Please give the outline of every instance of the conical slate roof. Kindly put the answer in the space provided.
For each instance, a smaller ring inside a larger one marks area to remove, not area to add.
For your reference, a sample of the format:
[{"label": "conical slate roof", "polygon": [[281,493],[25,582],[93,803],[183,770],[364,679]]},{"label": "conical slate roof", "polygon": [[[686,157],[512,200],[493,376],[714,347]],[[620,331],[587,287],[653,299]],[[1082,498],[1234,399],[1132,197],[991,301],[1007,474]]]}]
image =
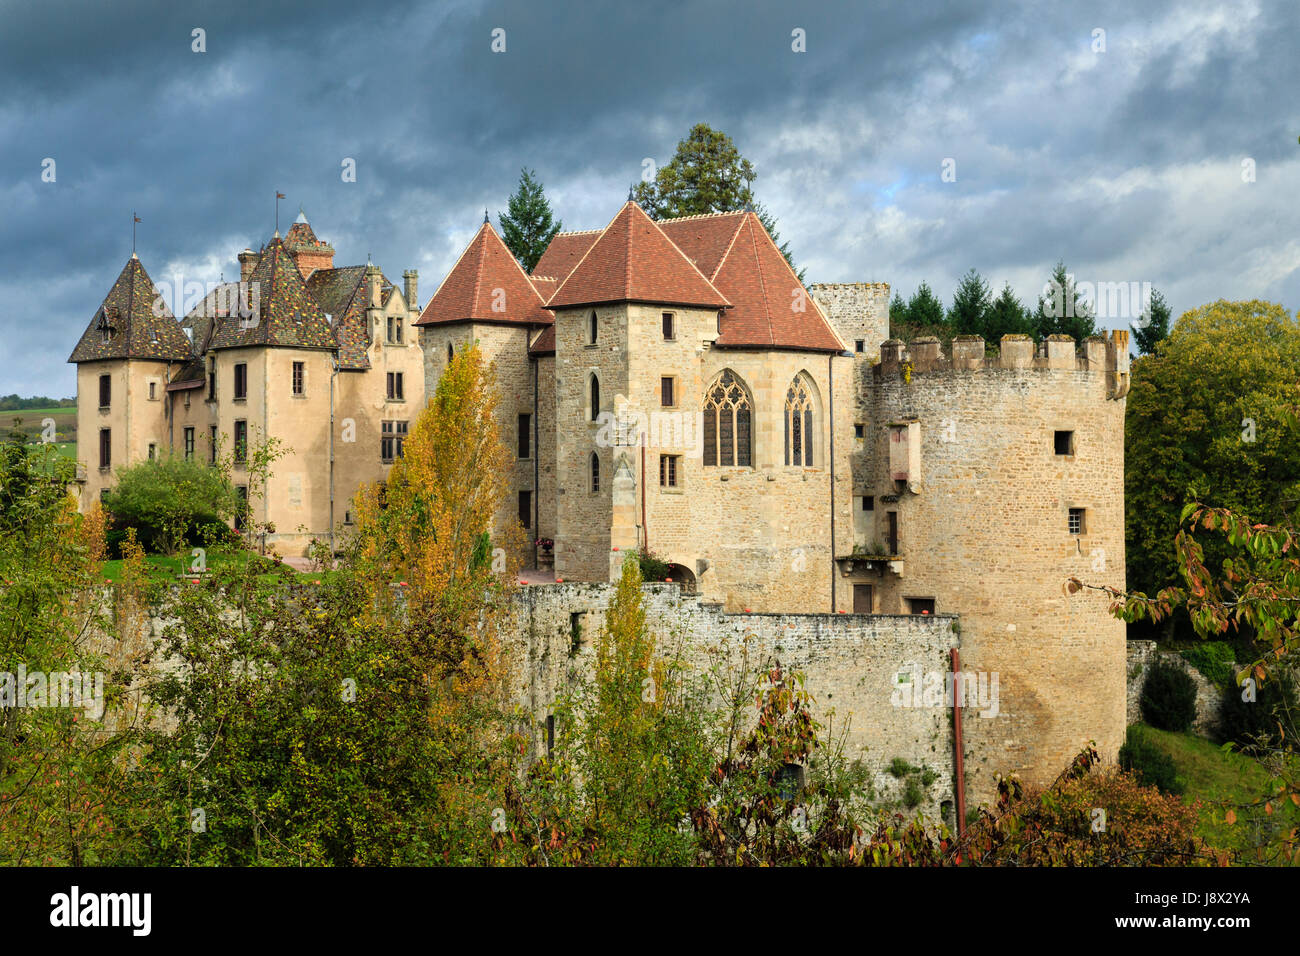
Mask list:
[{"label": "conical slate roof", "polygon": [[150,359],[170,361],[185,361],[191,358],[193,349],[163,297],[158,291],[137,256],[133,253],[102,303],[95,313],[68,361],[75,363],[109,359]]}]

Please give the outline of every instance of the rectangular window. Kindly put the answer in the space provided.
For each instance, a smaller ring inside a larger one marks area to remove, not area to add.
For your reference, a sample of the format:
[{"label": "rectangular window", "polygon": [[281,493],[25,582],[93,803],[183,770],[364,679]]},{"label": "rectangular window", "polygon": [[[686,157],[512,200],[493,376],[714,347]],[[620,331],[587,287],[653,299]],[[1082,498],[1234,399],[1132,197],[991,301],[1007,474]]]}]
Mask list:
[{"label": "rectangular window", "polygon": [[675,488],[679,486],[680,456],[674,455],[660,455],[660,487]]},{"label": "rectangular window", "polygon": [[907,598],[910,614],[926,614],[933,615],[935,612],[935,598],[930,598],[917,597],[915,598]]},{"label": "rectangular window", "polygon": [[157,400],[157,392],[156,394],[157,383],[151,380],[148,384],[148,397],[150,401]]},{"label": "rectangular window", "polygon": [[156,443],[151,443],[148,444],[147,456],[149,460],[156,460],[157,454],[157,448]]},{"label": "rectangular window", "polygon": [[861,509],[864,511],[874,511],[874,496],[861,496]]},{"label": "rectangular window", "polygon": [[898,514],[895,510],[887,512],[887,543],[889,555],[898,555],[899,545]]},{"label": "rectangular window", "polygon": [[518,492],[518,515],[520,524],[526,529],[532,528],[532,498],[531,491],[526,490]]},{"label": "rectangular window", "polygon": [[517,418],[517,455],[519,459],[527,459],[531,457],[531,414],[519,414]]},{"label": "rectangular window", "polygon": [[1068,530],[1070,535],[1082,535],[1086,533],[1086,510],[1082,508],[1070,508],[1068,512]]},{"label": "rectangular window", "polygon": [[855,614],[873,614],[873,590],[870,584],[853,584],[853,610]]},{"label": "rectangular window", "polygon": [[216,401],[216,393],[217,377],[215,369],[215,360],[209,371],[208,378],[208,401]]},{"label": "rectangular window", "polygon": [[854,430],[855,438],[860,439],[865,437],[865,424],[854,424]]},{"label": "rectangular window", "polygon": [[99,467],[105,469],[111,467],[111,429],[106,428],[100,430],[100,443],[99,454],[100,460]]},{"label": "rectangular window", "polygon": [[292,363],[292,394],[300,396],[305,394],[305,362],[296,361]]},{"label": "rectangular window", "polygon": [[666,341],[675,339],[675,315],[671,312],[664,312],[662,315],[662,321],[663,337]]},{"label": "rectangular window", "polygon": [[248,488],[244,485],[236,485],[237,503],[234,522],[234,526],[237,531],[244,530],[248,507]]},{"label": "rectangular window", "polygon": [[402,320],[400,316],[388,316],[387,321],[387,339],[390,344],[402,344],[403,340],[403,335]]},{"label": "rectangular window", "polygon": [[108,408],[111,404],[111,375],[104,374],[99,376],[99,408]]},{"label": "rectangular window", "polygon": [[855,351],[862,354],[865,350],[865,340],[855,340]]},{"label": "rectangular window", "polygon": [[217,460],[218,436],[218,430],[217,426],[210,426],[210,461],[215,464]]},{"label": "rectangular window", "polygon": [[1054,434],[1054,440],[1055,454],[1059,456],[1070,456],[1074,454],[1074,432],[1058,430]]},{"label": "rectangular window", "polygon": [[387,397],[389,401],[404,401],[404,390],[403,373],[399,372],[389,372],[387,375]]},{"label": "rectangular window", "polygon": [[184,427],[184,456],[186,460],[192,460],[194,456],[195,446],[195,427]]},{"label": "rectangular window", "polygon": [[247,459],[247,422],[244,420],[236,420],[234,423],[234,460],[238,463],[245,463]]},{"label": "rectangular window", "polygon": [[661,407],[671,407],[675,405],[674,396],[674,379],[671,377],[661,377]]},{"label": "rectangular window", "polygon": [[245,363],[238,363],[234,365],[234,387],[233,398],[236,400],[242,400],[247,398],[247,367]]},{"label": "rectangular window", "polygon": [[385,463],[390,463],[403,456],[404,440],[408,432],[409,421],[382,421],[381,426],[381,460]]}]

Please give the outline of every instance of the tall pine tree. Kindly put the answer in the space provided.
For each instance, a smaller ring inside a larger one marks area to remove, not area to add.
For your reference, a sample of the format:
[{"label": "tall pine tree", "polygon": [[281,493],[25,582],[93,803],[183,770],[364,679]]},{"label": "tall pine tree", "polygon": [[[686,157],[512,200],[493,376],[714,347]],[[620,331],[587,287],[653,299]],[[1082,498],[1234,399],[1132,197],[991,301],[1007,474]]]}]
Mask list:
[{"label": "tall pine tree", "polygon": [[1042,295],[1038,300],[1038,308],[1034,318],[1034,334],[1040,341],[1051,334],[1066,334],[1079,341],[1097,333],[1092,307],[1080,300],[1073,278],[1068,275],[1064,262],[1059,260]]},{"label": "tall pine tree", "polygon": [[536,180],[533,170],[522,169],[517,191],[508,200],[508,212],[497,214],[503,240],[526,272],[531,272],[553,237],[563,227],[561,222],[553,221],[551,207],[545,196],[542,184]]},{"label": "tall pine tree", "polygon": [[1032,314],[1027,311],[1007,281],[997,297],[992,301],[986,314],[984,329],[981,333],[985,339],[987,345],[998,347],[1003,336],[1009,334],[1030,334],[1032,330]]},{"label": "tall pine tree", "polygon": [[[756,201],[750,184],[756,175],[752,164],[742,156],[729,136],[704,124],[697,124],[679,144],[671,161],[657,169],[654,180],[638,182],[632,189],[632,196],[651,219],[660,220],[685,216],[737,211],[751,207],[791,267],[795,268],[788,242],[781,242],[774,219],[764,206]],[[804,270],[795,269],[800,281],[804,282]]]},{"label": "tall pine tree", "polygon": [[954,335],[983,335],[986,329],[987,314],[991,306],[991,291],[989,285],[980,275],[976,269],[972,268],[961,279],[953,297],[952,305],[948,312],[948,321]]},{"label": "tall pine tree", "polygon": [[1140,319],[1133,323],[1135,341],[1139,354],[1146,355],[1154,354],[1157,344],[1168,337],[1170,330],[1171,310],[1162,293],[1153,289],[1148,307]]}]

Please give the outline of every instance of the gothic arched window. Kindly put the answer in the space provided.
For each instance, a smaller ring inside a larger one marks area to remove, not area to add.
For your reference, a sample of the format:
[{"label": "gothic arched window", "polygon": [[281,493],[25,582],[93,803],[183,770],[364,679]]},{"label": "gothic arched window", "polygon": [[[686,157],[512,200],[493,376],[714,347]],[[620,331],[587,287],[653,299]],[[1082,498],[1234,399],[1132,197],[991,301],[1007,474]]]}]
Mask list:
[{"label": "gothic arched window", "polygon": [[814,406],[812,385],[804,374],[799,374],[792,382],[787,392],[784,411],[784,439],[785,465],[812,466],[816,433],[813,426]]},{"label": "gothic arched window", "polygon": [[590,407],[589,412],[591,421],[597,421],[600,413],[600,386],[598,377],[593,374],[590,379]]},{"label": "gothic arched window", "polygon": [[741,380],[729,370],[724,370],[705,392],[703,408],[703,466],[731,466],[750,467],[752,463],[752,405],[748,391]]}]

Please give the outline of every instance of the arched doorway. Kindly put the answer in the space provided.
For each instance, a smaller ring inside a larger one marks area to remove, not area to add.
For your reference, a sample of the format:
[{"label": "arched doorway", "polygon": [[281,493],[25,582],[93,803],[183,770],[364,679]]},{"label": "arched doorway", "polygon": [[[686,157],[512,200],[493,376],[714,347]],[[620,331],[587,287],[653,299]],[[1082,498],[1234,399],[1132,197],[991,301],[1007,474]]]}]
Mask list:
[{"label": "arched doorway", "polygon": [[696,593],[696,578],[693,572],[683,565],[670,563],[665,577],[666,581],[680,585],[682,593]]}]

